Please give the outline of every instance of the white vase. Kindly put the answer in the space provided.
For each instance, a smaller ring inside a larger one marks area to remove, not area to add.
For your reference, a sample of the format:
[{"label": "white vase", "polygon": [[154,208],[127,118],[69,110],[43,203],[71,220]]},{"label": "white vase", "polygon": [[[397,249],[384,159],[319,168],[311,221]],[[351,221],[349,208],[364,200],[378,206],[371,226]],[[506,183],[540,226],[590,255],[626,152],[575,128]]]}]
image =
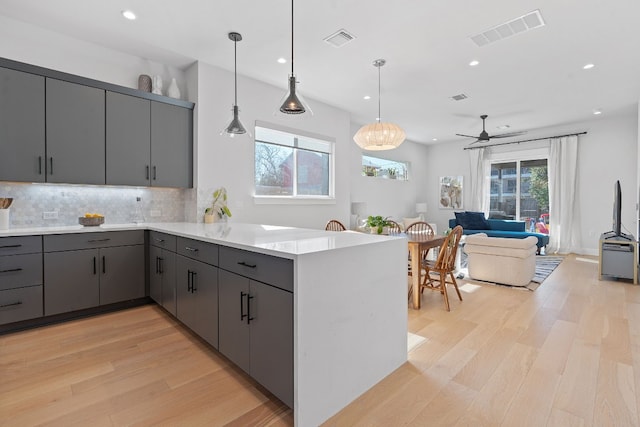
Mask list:
[{"label": "white vase", "polygon": [[152,93],[160,95],[162,95],[163,82],[161,76],[157,75],[153,77],[153,89]]},{"label": "white vase", "polygon": [[9,225],[10,223],[9,219],[10,213],[10,209],[8,208],[6,209],[0,209],[0,230],[5,230],[9,229]]},{"label": "white vase", "polygon": [[173,98],[180,99],[180,91],[179,89],[175,78],[172,78],[171,82],[167,90],[167,94],[168,96]]}]

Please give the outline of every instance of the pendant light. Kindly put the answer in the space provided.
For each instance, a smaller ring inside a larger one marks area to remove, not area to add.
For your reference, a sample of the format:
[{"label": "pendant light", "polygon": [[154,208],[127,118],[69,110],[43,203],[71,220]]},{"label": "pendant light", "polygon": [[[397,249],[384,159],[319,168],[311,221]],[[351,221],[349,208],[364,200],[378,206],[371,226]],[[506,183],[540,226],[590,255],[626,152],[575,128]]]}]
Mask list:
[{"label": "pendant light", "polygon": [[404,130],[394,123],[382,122],[380,110],[381,86],[380,67],[384,66],[386,62],[384,59],[378,59],[373,62],[374,66],[378,68],[378,116],[375,123],[362,126],[354,136],[354,140],[363,150],[377,151],[388,150],[396,148],[404,141],[406,136]]},{"label": "pendant light", "polygon": [[283,102],[279,109],[280,112],[287,115],[299,115],[308,112],[312,115],[313,114],[304,99],[296,89],[296,78],[294,72],[294,1],[292,0],[291,3],[291,73],[288,78],[288,91],[283,98]]},{"label": "pendant light", "polygon": [[233,137],[236,135],[242,135],[247,133],[246,129],[239,120],[239,110],[237,102],[237,42],[242,40],[241,34],[236,32],[230,32],[228,35],[229,39],[234,42],[234,103],[232,111],[233,115],[230,124],[220,133]]}]

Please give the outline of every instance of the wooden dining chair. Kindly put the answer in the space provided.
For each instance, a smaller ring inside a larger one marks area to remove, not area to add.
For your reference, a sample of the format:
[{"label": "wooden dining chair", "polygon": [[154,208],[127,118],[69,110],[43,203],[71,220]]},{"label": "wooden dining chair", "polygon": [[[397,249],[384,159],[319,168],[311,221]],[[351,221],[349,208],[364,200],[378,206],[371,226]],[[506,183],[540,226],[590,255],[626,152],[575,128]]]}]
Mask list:
[{"label": "wooden dining chair", "polygon": [[328,221],[325,227],[326,232],[327,231],[346,231],[346,228],[340,221],[336,220],[332,220]]},{"label": "wooden dining chair", "polygon": [[420,287],[421,292],[426,288],[440,292],[443,296],[447,311],[450,311],[450,305],[446,285],[452,283],[460,300],[462,299],[455,277],[454,273],[459,244],[463,230],[461,226],[456,226],[449,234],[442,245],[436,261],[422,260],[422,268],[426,271]]},{"label": "wooden dining chair", "polygon": [[[422,221],[418,221],[411,224],[406,228],[405,233],[419,233],[431,236],[435,234],[433,228],[426,222]],[[426,260],[429,250],[424,250],[421,254],[421,258],[423,261]]]},{"label": "wooden dining chair", "polygon": [[392,220],[387,220],[387,224],[388,234],[398,234],[402,232],[402,229],[400,225],[396,222]]}]

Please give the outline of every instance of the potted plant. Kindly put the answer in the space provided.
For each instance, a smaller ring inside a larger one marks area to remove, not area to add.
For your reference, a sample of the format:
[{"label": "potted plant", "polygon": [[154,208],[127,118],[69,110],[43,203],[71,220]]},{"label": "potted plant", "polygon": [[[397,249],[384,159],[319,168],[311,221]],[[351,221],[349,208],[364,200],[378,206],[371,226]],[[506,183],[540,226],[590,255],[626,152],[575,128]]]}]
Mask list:
[{"label": "potted plant", "polygon": [[384,218],[381,216],[368,216],[367,221],[367,226],[370,227],[371,233],[376,232],[378,234],[382,234],[385,227],[389,225],[389,223],[386,218]]},{"label": "potted plant", "polygon": [[392,179],[396,179],[397,175],[397,169],[395,168],[388,168],[387,170],[389,178]]},{"label": "potted plant", "polygon": [[205,210],[204,223],[212,223],[218,220],[226,220],[227,218],[232,216],[231,212],[227,204],[227,191],[225,187],[220,187],[214,191],[213,196],[213,201],[211,207],[206,208]]}]

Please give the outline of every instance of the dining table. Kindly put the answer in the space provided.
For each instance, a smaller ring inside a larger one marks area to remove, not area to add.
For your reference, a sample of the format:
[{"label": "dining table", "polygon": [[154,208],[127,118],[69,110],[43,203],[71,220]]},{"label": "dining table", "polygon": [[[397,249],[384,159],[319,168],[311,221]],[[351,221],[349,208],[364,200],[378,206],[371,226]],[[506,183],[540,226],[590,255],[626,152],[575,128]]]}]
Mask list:
[{"label": "dining table", "polygon": [[446,239],[446,236],[426,233],[422,232],[410,232],[406,234],[408,242],[408,246],[410,257],[410,262],[411,280],[413,304],[413,309],[419,309],[421,305],[421,298],[420,288],[422,253],[432,248],[440,247]]}]

